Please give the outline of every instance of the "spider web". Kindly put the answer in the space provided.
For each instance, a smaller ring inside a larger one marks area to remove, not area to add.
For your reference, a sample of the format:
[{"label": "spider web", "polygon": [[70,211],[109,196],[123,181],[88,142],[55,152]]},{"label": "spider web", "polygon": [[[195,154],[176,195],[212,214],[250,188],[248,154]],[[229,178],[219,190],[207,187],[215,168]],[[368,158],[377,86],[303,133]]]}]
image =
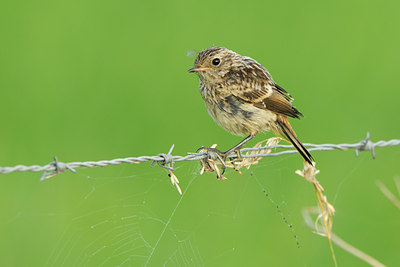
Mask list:
[{"label": "spider web", "polygon": [[[273,212],[274,219],[283,219],[287,225],[292,228],[280,208],[285,207],[285,202],[278,204],[268,195],[266,199],[263,192],[264,188],[258,179],[248,175],[242,182],[243,187],[236,190],[234,199],[227,196],[229,200],[235,199],[235,203],[223,204],[224,197],[220,197],[221,205],[197,207],[201,211],[193,213],[193,218],[187,217],[186,211],[194,209],[193,204],[196,198],[207,197],[205,186],[212,184],[223,187],[224,182],[214,180],[214,176],[210,174],[199,176],[199,165],[195,163],[183,163],[178,166],[177,175],[181,180],[183,193],[180,197],[171,184],[163,169],[142,169],[145,171],[132,170],[138,166],[123,167],[117,174],[105,175],[100,172],[92,177],[77,173],[79,179],[85,179],[87,188],[73,210],[65,215],[65,226],[49,254],[45,266],[196,266],[213,265],[235,253],[238,243],[234,237],[225,239],[214,235],[206,236],[209,228],[222,227],[231,227],[230,223],[245,219],[242,215],[249,188],[255,186],[260,197],[273,209],[278,209],[278,214]],[[98,202],[109,188],[114,188],[119,197],[107,196],[99,207]],[[213,238],[211,247],[215,250],[210,252],[203,244]],[[140,175],[125,175],[128,173],[140,173]],[[299,241],[295,238],[294,244]]]},{"label": "spider web", "polygon": [[[114,166],[103,168],[81,170],[77,174],[65,173],[41,183],[33,181],[27,187],[25,174],[10,180],[18,190],[4,190],[0,233],[2,237],[2,254],[0,261],[2,266],[206,266],[273,265],[278,262],[287,265],[298,263],[308,265],[315,259],[308,254],[322,250],[320,262],[326,262],[330,256],[324,239],[304,240],[307,235],[312,235],[299,213],[306,205],[315,204],[315,190],[293,173],[299,158],[289,155],[261,161],[240,175],[232,170],[227,170],[228,180],[216,181],[215,173],[199,175],[200,167],[199,162],[180,162],[174,172],[181,181],[182,197],[177,193],[164,169],[157,167],[150,169],[147,164]],[[329,169],[335,179],[336,189],[328,185],[331,200],[343,210],[347,202],[342,199],[378,166],[370,163],[369,155],[361,155],[357,163]],[[369,200],[374,203],[360,216],[352,216],[358,226],[363,225],[371,210],[376,207],[375,215],[381,213],[381,205],[375,204],[380,193],[373,186],[374,192],[359,192],[353,201],[362,204]],[[395,216],[387,216],[386,221],[371,221],[363,231],[368,232],[371,224],[375,229],[388,228],[388,233],[398,232]],[[388,157],[381,169],[387,169],[394,165],[396,157]],[[338,226],[341,219],[348,223],[348,219],[340,216],[335,217]],[[391,168],[390,172],[397,174],[397,170]],[[383,197],[383,205],[388,203]],[[378,232],[376,239],[381,238]],[[375,250],[370,248],[366,252]]]}]

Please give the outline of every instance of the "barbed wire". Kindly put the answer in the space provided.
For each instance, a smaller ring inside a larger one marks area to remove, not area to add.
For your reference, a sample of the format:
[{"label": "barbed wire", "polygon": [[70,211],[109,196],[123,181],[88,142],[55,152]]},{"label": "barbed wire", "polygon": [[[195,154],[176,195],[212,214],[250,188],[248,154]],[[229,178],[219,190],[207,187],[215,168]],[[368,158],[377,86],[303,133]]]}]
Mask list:
[{"label": "barbed wire", "polygon": [[[112,165],[119,165],[125,163],[129,164],[146,162],[151,161],[151,168],[156,161],[159,166],[173,171],[172,163],[184,161],[196,161],[209,158],[216,158],[215,152],[211,151],[206,151],[199,153],[189,153],[185,156],[175,156],[171,155],[174,145],[172,145],[168,153],[161,153],[155,156],[146,156],[119,158],[108,160],[77,162],[71,162],[67,163],[61,162],[55,157],[53,162],[43,166],[37,165],[26,166],[24,165],[17,165],[13,167],[0,167],[0,174],[6,174],[14,172],[44,172],[40,180],[44,180],[67,170],[76,173],[76,169],[80,167],[92,168],[95,167],[104,167]],[[366,138],[358,143],[350,144],[318,144],[304,143],[303,145],[309,148],[308,151],[320,151],[343,150],[354,149],[357,157],[358,157],[359,151],[372,151],[372,156],[375,160],[375,148],[380,147],[395,146],[400,145],[400,139],[394,139],[387,141],[372,142],[370,139],[370,135],[368,131]],[[242,154],[242,158],[267,157],[271,157],[297,153],[297,150],[287,150],[278,152],[265,154],[250,154],[246,155]],[[255,148],[248,148],[240,149],[241,153],[251,151],[259,151],[269,149],[290,149],[295,148],[291,145],[274,145]],[[232,153],[228,158],[236,158],[238,154]]]}]

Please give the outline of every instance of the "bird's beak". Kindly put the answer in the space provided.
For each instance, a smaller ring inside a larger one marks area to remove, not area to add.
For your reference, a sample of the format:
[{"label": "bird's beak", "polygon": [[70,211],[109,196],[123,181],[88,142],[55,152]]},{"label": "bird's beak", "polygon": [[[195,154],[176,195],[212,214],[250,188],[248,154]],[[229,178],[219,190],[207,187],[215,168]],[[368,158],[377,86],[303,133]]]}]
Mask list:
[{"label": "bird's beak", "polygon": [[204,71],[209,70],[212,68],[203,67],[199,65],[195,65],[195,66],[189,69],[188,72],[200,72]]}]

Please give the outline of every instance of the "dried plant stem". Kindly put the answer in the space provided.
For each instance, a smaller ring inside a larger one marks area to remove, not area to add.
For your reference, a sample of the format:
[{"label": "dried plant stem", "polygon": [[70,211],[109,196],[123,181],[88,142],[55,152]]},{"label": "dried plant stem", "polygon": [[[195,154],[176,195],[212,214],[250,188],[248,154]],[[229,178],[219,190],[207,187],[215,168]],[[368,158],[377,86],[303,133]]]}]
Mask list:
[{"label": "dried plant stem", "polygon": [[399,209],[400,209],[400,201],[382,182],[378,180],[376,183],[379,188],[384,195]]},{"label": "dried plant stem", "polygon": [[[338,246],[344,250],[355,256],[361,260],[372,266],[380,267],[385,265],[376,259],[364,252],[347,243],[335,234],[330,232],[331,241]],[[319,213],[317,207],[310,207],[309,208],[305,208],[302,212],[304,220],[307,226],[314,230],[318,235],[322,236],[327,237],[326,228],[318,224],[314,223],[312,217],[311,219],[311,214]]]},{"label": "dried plant stem", "polygon": [[369,255],[358,249],[349,244],[333,233],[331,233],[331,237],[333,242],[334,243],[338,246],[362,260],[371,265],[372,266],[380,267],[385,266],[385,265]]},{"label": "dried plant stem", "polygon": [[334,264],[337,267],[337,262],[334,251],[332,243],[331,230],[332,225],[330,224],[328,227],[328,221],[326,217],[327,217],[326,211],[324,210],[323,203],[321,198],[320,193],[316,184],[314,184],[314,186],[316,193],[319,206],[320,210],[323,220],[326,233],[326,237],[327,237],[331,253]]}]

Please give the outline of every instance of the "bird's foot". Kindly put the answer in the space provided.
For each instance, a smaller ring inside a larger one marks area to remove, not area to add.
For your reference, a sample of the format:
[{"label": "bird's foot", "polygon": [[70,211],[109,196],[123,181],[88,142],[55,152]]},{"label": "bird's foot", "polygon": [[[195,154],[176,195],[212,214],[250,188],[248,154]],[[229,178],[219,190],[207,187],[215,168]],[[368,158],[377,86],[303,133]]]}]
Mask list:
[{"label": "bird's foot", "polygon": [[214,160],[218,159],[219,160],[220,160],[222,165],[224,165],[226,159],[228,155],[228,153],[221,151],[213,147],[207,147],[201,146],[197,151],[197,152],[201,151],[206,152],[208,153],[209,157],[210,158]]},{"label": "bird's foot", "polygon": [[[230,150],[224,152],[219,150],[214,147],[207,147],[201,146],[196,152],[200,151],[207,152],[208,156],[208,159],[210,159],[214,161],[218,160],[221,164],[222,168],[222,170],[221,174],[219,174],[219,170],[217,170],[216,166],[211,167],[209,162],[206,164],[213,170],[217,172],[217,178],[220,179],[227,179],[222,175],[224,174],[227,167],[236,169],[232,163],[239,162],[243,160],[242,155],[241,157],[240,149]],[[231,162],[227,163],[227,162],[227,158],[229,158]],[[236,157],[231,156],[234,153],[236,153]]]},{"label": "bird's foot", "polygon": [[[201,146],[197,151],[207,152],[208,158],[202,163],[206,170],[213,171],[217,172],[217,179],[222,180],[227,179],[222,175],[224,174],[227,167],[227,163],[226,161],[227,157],[229,154],[225,152],[219,150],[214,147],[207,147]],[[222,168],[222,172],[220,172],[215,162],[215,161],[219,161],[221,164]]]}]

